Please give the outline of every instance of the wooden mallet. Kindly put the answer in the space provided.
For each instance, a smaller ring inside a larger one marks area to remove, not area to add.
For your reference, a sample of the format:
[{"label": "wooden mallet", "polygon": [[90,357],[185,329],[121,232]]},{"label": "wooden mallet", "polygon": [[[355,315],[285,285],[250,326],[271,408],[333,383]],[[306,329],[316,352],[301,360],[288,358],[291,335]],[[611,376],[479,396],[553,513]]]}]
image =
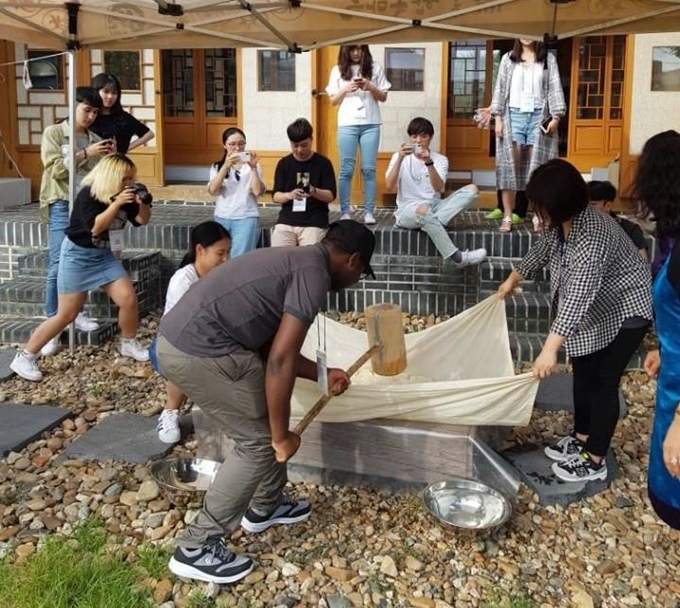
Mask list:
[{"label": "wooden mallet", "polygon": [[[345,372],[351,378],[370,358],[373,372],[378,375],[385,376],[394,376],[404,371],[407,365],[406,351],[401,308],[394,304],[379,304],[368,307],[365,311],[365,316],[369,347]],[[298,423],[293,430],[294,434],[301,435],[304,431],[333,397],[333,387],[329,387],[329,392],[321,396],[313,406]],[[283,460],[277,452],[276,457],[277,461],[283,462]]]}]

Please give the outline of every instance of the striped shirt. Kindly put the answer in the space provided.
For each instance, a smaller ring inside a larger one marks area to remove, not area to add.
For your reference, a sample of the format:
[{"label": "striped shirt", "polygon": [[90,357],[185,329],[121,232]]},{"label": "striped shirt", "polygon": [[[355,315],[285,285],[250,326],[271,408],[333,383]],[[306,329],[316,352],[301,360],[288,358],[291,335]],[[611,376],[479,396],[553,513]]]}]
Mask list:
[{"label": "striped shirt", "polygon": [[564,242],[560,226],[549,229],[531,248],[517,269],[524,279],[532,279],[539,270],[549,263],[553,321],[550,332],[567,337],[565,347],[569,357],[582,356],[601,350],[613,341],[626,320],[637,316],[652,321],[651,274],[649,264],[640,256],[631,240],[614,219],[589,207],[574,216],[570,233]]}]

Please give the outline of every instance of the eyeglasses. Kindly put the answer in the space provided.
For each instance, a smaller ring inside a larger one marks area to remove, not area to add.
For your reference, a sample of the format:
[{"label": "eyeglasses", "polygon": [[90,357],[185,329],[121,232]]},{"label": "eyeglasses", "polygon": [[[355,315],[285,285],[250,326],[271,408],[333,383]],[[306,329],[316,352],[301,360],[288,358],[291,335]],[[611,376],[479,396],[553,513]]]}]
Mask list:
[{"label": "eyeglasses", "polygon": [[365,280],[369,278],[373,278],[371,274],[370,273],[366,271],[362,271],[359,276],[359,280]]}]

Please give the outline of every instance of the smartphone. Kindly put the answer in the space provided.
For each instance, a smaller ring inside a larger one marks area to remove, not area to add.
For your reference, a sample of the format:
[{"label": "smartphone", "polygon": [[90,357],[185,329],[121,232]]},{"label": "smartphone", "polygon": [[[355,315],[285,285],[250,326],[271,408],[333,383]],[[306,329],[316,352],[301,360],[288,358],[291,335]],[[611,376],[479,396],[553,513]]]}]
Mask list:
[{"label": "smartphone", "polygon": [[413,147],[413,152],[414,154],[418,154],[422,152],[422,146],[419,144],[414,144]]},{"label": "smartphone", "polygon": [[239,157],[241,161],[242,162],[246,163],[250,161],[251,157],[251,153],[248,151],[244,151],[239,153]]},{"label": "smartphone", "polygon": [[360,77],[356,77],[352,78],[353,82],[357,83],[361,83],[363,80],[363,78],[359,76]]},{"label": "smartphone", "polygon": [[540,128],[543,133],[548,134],[548,127],[551,121],[552,121],[552,117],[551,116],[547,118],[541,123]]},{"label": "smartphone", "polygon": [[405,152],[410,154],[414,152],[414,144],[410,143],[402,143],[402,148]]}]

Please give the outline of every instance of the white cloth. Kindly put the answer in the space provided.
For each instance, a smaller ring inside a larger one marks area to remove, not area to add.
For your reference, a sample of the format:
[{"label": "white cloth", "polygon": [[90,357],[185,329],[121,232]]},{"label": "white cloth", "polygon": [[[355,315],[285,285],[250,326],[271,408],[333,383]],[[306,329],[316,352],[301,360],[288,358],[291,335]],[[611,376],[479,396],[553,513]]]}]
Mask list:
[{"label": "white cloth", "polygon": [[[350,126],[378,124],[382,123],[379,105],[370,92],[361,90],[346,94],[338,108],[337,126]],[[391,88],[391,84],[386,78],[382,67],[378,62],[373,62],[371,82],[381,91],[386,92]],[[342,79],[338,65],[332,68],[326,91],[330,96],[335,95],[348,81]],[[359,65],[351,65],[353,77],[359,76]]]},{"label": "white cloth", "polygon": [[[354,384],[341,396],[333,398],[315,420],[324,422],[343,422],[382,418],[453,424],[514,426],[528,425],[539,384],[530,373],[515,375],[509,344],[504,302],[495,295],[445,322],[422,331],[405,335],[408,366],[404,374],[412,378],[424,377],[433,379],[428,382],[400,383],[397,379],[392,385],[384,378],[372,385]],[[326,323],[326,342],[329,367],[347,368],[368,348],[367,333],[328,319]],[[293,417],[299,419],[310,409],[319,397],[317,383],[304,379],[297,379],[291,403]],[[314,360],[317,347],[317,323],[312,323],[302,350],[303,355]]]},{"label": "white cloth", "polygon": [[[239,179],[236,178],[236,169],[231,168],[216,197],[215,216],[233,219],[248,217],[260,217],[257,198],[253,193],[251,187],[252,170],[249,164],[245,163],[238,169]],[[214,164],[210,169],[209,184],[219,171]],[[261,168],[258,163],[257,170],[260,179],[264,182]]]},{"label": "white cloth", "polygon": [[[441,194],[433,189],[429,177],[428,169],[423,162],[412,154],[405,157],[400,167],[397,185],[397,195],[396,199],[397,209],[394,214],[398,217],[401,211],[408,206],[441,198]],[[448,161],[447,157],[436,152],[430,151],[430,156],[434,163],[434,168],[445,183],[448,173]],[[393,154],[386,172],[388,175],[398,160],[399,152]]]},{"label": "white cloth", "polygon": [[166,302],[164,311],[164,315],[170,311],[181,298],[191,285],[198,281],[200,278],[193,263],[187,265],[177,270],[170,279],[166,295]]},{"label": "white cloth", "polygon": [[[542,108],[544,103],[543,86],[543,63],[524,64],[523,62],[516,62],[511,79],[509,99],[509,108],[518,109],[531,112],[535,109]],[[525,109],[525,101],[531,105]]]}]

